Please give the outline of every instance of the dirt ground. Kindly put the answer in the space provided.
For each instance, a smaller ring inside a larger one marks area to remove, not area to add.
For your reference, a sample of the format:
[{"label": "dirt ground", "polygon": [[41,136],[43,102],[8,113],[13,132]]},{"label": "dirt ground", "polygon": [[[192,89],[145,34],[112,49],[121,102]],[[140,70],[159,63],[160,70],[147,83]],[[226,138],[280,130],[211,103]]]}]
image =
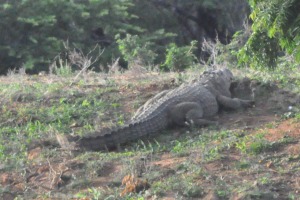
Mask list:
[{"label": "dirt ground", "polygon": [[[232,89],[234,96],[244,98],[255,98],[255,107],[246,110],[236,111],[223,111],[215,118],[219,123],[218,129],[246,132],[248,136],[263,133],[266,140],[275,143],[284,138],[292,138],[291,142],[269,149],[264,156],[246,156],[233,147],[222,151],[222,158],[206,162],[201,165],[206,171],[206,177],[200,176],[194,179],[194,184],[206,189],[197,197],[186,197],[186,199],[223,199],[214,190],[215,181],[220,180],[230,185],[237,182],[244,183],[251,183],[252,191],[240,191],[227,195],[225,199],[274,199],[293,199],[289,194],[299,195],[300,191],[300,122],[289,116],[293,114],[293,109],[300,104],[300,99],[299,95],[280,89],[274,83],[264,84],[245,79],[240,81],[236,87]],[[86,164],[72,153],[61,150],[60,156],[50,160],[40,157],[44,147],[37,147],[28,151],[28,160],[35,160],[34,164],[23,169],[26,176],[12,172],[0,173],[0,185],[9,186],[10,192],[4,192],[1,198],[7,200],[13,199],[19,194],[34,192],[39,195],[38,199],[93,199],[89,197],[74,197],[74,193],[81,191],[88,191],[88,188],[98,188],[108,191],[112,188],[125,188],[124,193],[134,191],[137,187],[150,188],[155,180],[162,180],[178,172],[178,165],[186,162],[195,156],[194,161],[197,164],[197,153],[190,152],[186,155],[179,156],[167,151],[156,154],[146,162],[141,162],[142,168],[156,169],[160,173],[160,177],[149,182],[143,182],[143,177],[129,177],[125,180],[116,180],[115,174],[120,172],[126,163],[121,163],[116,160],[103,163],[101,170],[96,172],[98,176],[89,180],[89,184],[84,186],[78,184],[77,177],[81,177],[82,169]],[[164,84],[158,83],[152,83],[144,87],[137,88],[133,91],[129,88],[120,88],[119,92],[125,95],[121,100],[123,112],[132,113],[133,109],[130,102],[140,94],[144,101],[163,89],[172,88],[172,80]],[[236,163],[246,158],[257,165],[257,171],[237,170]],[[167,200],[176,199],[176,192],[168,191],[160,197],[150,195],[145,199],[163,199]],[[176,130],[170,130],[168,134],[172,137],[180,137],[186,128]],[[270,178],[270,184],[263,184],[255,180],[264,175]],[[250,84],[255,84],[255,90],[250,88]],[[257,194],[253,190],[264,191]],[[284,157],[295,160],[290,162]],[[93,155],[89,155],[89,159],[93,160]],[[42,194],[51,194],[49,198]]]}]

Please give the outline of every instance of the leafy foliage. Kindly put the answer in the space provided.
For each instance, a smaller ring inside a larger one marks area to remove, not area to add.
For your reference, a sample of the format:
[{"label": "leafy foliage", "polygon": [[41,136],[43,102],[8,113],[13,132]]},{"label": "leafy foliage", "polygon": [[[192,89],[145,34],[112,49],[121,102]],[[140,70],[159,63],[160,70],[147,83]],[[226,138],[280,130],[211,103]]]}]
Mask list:
[{"label": "leafy foliage", "polygon": [[[166,49],[171,42],[180,47],[184,47],[194,40],[201,41],[206,38],[214,39],[218,36],[223,44],[227,41],[240,26],[247,7],[245,0],[233,0],[229,3],[209,0],[174,1],[170,0],[163,1],[155,0],[144,1],[134,0],[104,0],[70,1],[47,0],[38,2],[31,0],[13,1],[4,1],[0,3],[0,15],[1,19],[0,26],[1,33],[0,44],[0,56],[1,64],[0,73],[4,73],[10,68],[24,67],[31,72],[46,71],[53,60],[58,54],[64,60],[68,60],[68,53],[63,43],[68,43],[70,47],[82,51],[84,55],[97,44],[104,50],[100,60],[92,67],[107,69],[107,65],[120,56],[120,62],[124,59],[130,62],[137,57],[143,65],[160,65],[165,61]],[[196,53],[200,56],[200,49]],[[197,47],[201,47],[200,41]]]},{"label": "leafy foliage", "polygon": [[254,0],[248,0],[252,8],[252,12],[250,16],[253,21],[252,29],[252,33],[249,39],[245,45],[240,51],[238,55],[241,64],[250,64],[251,67],[265,68],[266,67],[273,68],[277,66],[279,56],[283,50],[284,51],[289,54],[293,55],[296,61],[300,63],[300,17],[299,12],[300,6],[300,2],[296,0],[277,0],[273,1],[261,0],[260,1]]},{"label": "leafy foliage", "polygon": [[[69,41],[70,45],[83,50],[89,49],[99,42],[103,44],[108,43],[110,38],[109,35],[113,35],[131,30],[138,29],[126,22],[135,16],[127,12],[128,7],[132,6],[131,0],[112,0],[108,1],[104,0],[91,0],[86,3],[79,1],[60,1],[56,0],[38,1],[29,0],[25,1],[20,1],[14,0],[0,4],[0,18],[1,16],[0,28],[2,32],[0,40],[0,60],[11,67],[18,67],[23,64],[27,69],[40,68],[45,68],[57,54],[63,50],[63,42]],[[107,53],[111,55],[111,53],[108,49]]]},{"label": "leafy foliage", "polygon": [[178,47],[175,43],[171,43],[167,49],[167,52],[166,59],[163,65],[161,65],[161,68],[165,70],[177,71],[181,71],[193,65],[197,59],[193,52],[196,48],[197,41],[192,41],[190,45],[181,47]]},{"label": "leafy foliage", "polygon": [[135,62],[141,65],[145,65],[151,68],[155,61],[160,62],[163,58],[157,54],[160,52],[165,52],[165,47],[158,45],[159,41],[163,39],[167,40],[176,36],[176,34],[170,33],[166,33],[164,29],[159,29],[148,35],[149,34],[140,35],[136,35],[126,34],[126,37],[122,38],[119,34],[116,37],[119,50],[126,61],[130,64]]}]

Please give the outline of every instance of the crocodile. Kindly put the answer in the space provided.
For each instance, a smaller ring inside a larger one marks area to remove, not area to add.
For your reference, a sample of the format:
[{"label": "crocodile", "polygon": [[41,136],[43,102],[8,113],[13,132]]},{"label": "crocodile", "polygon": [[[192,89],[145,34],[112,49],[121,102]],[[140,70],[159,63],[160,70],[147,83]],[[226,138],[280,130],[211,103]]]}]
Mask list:
[{"label": "crocodile", "polygon": [[254,100],[245,100],[231,97],[230,87],[234,77],[232,73],[229,69],[225,68],[224,69],[212,70],[204,72],[198,79],[192,82],[186,83],[174,89],[166,90],[159,93],[149,100],[141,107],[137,111],[129,122],[123,126],[105,133],[95,133],[92,135],[84,137],[74,137],[68,140],[75,141],[76,148],[95,151],[109,149],[118,147],[118,145],[137,140],[146,136],[149,137],[158,134],[169,127],[189,125],[202,126],[206,125],[217,124],[212,118],[221,108],[234,109],[246,108],[254,105]]}]

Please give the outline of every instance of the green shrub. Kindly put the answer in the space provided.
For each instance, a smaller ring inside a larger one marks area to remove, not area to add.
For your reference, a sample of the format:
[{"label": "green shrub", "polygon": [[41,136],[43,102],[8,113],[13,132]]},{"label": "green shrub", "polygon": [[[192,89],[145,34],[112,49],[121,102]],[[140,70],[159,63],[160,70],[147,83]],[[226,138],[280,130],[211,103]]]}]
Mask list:
[{"label": "green shrub", "polygon": [[178,47],[175,43],[171,43],[167,49],[167,53],[166,58],[164,64],[161,65],[161,69],[166,70],[177,71],[181,71],[191,66],[196,63],[197,59],[193,52],[196,48],[197,41],[192,41],[189,46]]},{"label": "green shrub", "polygon": [[117,38],[118,48],[126,61],[129,62],[129,66],[134,62],[135,62],[139,61],[141,65],[145,65],[150,66],[148,65],[153,65],[156,58],[157,54],[152,50],[153,42],[149,41],[147,41],[139,36],[138,35],[134,35],[126,34],[126,37],[122,40],[118,34]]},{"label": "green shrub", "polygon": [[[90,49],[97,43],[101,43],[103,47],[109,45],[115,34],[136,29],[135,25],[130,25],[128,20],[135,18],[133,14],[128,13],[128,8],[134,5],[131,0],[112,0],[108,1],[98,0],[93,0],[83,3],[83,1],[69,1],[49,0],[39,1],[29,0],[23,1],[13,0],[0,3],[0,18],[2,19],[0,23],[1,34],[0,43],[0,59],[6,69],[10,67],[19,67],[23,65],[27,70],[37,71],[40,70],[47,70],[49,65],[54,57],[64,50],[63,42],[68,41],[70,46],[74,46],[86,53]],[[112,57],[112,51],[105,51],[105,54],[109,54],[110,58]],[[1,73],[5,70],[2,65],[2,70]]]},{"label": "green shrub", "polygon": [[248,0],[252,8],[252,12],[250,16],[253,21],[252,30],[250,37],[244,47],[239,51],[238,56],[240,64],[245,65],[249,65],[255,68],[275,68],[278,64],[278,59],[285,53],[292,55],[299,64],[300,62],[300,18],[299,13],[300,5],[300,1],[290,0],[278,0],[274,1],[264,0],[256,1],[258,0]]}]

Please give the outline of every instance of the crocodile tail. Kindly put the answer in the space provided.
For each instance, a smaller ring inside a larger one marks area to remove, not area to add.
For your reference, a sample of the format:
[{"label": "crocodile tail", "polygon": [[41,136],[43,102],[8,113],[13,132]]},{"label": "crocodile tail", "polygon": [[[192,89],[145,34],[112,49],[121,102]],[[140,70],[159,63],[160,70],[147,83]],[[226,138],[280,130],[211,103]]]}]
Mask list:
[{"label": "crocodile tail", "polygon": [[166,128],[167,123],[161,123],[161,121],[157,121],[155,120],[152,124],[148,121],[144,121],[131,124],[112,131],[111,132],[104,135],[92,136],[84,137],[77,141],[77,146],[81,149],[96,151],[102,150],[113,149],[117,148],[119,144],[122,144],[137,140],[146,136],[148,136],[153,135],[157,133],[161,130]]}]

